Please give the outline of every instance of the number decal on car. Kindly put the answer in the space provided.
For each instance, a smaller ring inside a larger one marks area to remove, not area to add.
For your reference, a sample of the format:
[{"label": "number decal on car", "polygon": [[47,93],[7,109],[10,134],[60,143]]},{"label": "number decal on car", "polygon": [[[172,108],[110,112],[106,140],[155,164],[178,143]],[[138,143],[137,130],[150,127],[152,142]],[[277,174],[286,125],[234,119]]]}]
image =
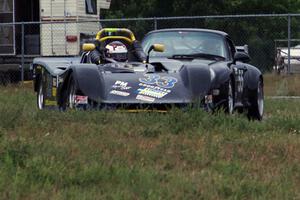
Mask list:
[{"label": "number decal on car", "polygon": [[157,85],[164,88],[173,88],[177,82],[177,79],[172,77],[162,77],[160,78],[162,79],[158,80]]},{"label": "number decal on car", "polygon": [[145,75],[145,78],[140,78],[139,81],[146,84],[153,85],[155,84],[160,87],[165,88],[173,88],[178,81],[177,79],[173,77],[167,76],[160,77],[159,75],[155,74],[151,74],[149,75]]},{"label": "number decal on car", "polygon": [[149,75],[145,75],[145,78],[140,78],[139,81],[146,84],[156,84],[160,78],[160,76],[158,75],[153,74]]}]

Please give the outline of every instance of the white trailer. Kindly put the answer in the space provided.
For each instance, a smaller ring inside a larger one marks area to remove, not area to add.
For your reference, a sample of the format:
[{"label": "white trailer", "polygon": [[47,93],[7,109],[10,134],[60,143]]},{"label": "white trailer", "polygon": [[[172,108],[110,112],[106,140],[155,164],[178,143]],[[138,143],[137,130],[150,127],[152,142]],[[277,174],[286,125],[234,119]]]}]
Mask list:
[{"label": "white trailer", "polygon": [[[43,56],[59,56],[78,55],[80,48],[80,42],[88,36],[96,33],[100,29],[99,18],[101,9],[108,9],[110,6],[110,0],[25,0],[0,0],[0,23],[29,22],[39,22],[39,24],[24,25],[24,29],[25,55],[30,56],[42,55]],[[22,40],[22,32],[21,25],[0,25],[0,56],[20,55],[22,50],[21,46]]]},{"label": "white trailer", "polygon": [[108,9],[110,5],[110,1],[104,0],[57,0],[53,1],[45,0],[40,0],[41,12],[41,22],[43,23],[41,26],[41,40],[41,56],[57,56],[74,55],[78,55],[80,49],[80,45],[81,41],[92,36],[94,37],[100,28],[99,19],[99,10],[104,8]]},{"label": "white trailer", "polygon": [[7,82],[16,82],[23,79],[31,79],[29,68],[33,58],[39,56],[74,56],[79,54],[80,50],[80,45],[84,40],[95,36],[95,33],[100,29],[99,18],[101,9],[109,9],[111,0],[0,0],[0,84]]}]

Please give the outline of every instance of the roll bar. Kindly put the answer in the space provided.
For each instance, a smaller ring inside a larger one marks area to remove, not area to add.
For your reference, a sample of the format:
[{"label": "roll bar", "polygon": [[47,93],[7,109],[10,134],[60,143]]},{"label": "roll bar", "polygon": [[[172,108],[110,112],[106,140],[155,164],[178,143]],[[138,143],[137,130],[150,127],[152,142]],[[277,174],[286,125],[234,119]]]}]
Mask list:
[{"label": "roll bar", "polygon": [[100,41],[100,42],[104,41],[108,39],[120,39],[125,40],[130,43],[133,43],[136,39],[133,33],[129,29],[121,28],[105,28],[101,30],[96,34],[96,40]]}]

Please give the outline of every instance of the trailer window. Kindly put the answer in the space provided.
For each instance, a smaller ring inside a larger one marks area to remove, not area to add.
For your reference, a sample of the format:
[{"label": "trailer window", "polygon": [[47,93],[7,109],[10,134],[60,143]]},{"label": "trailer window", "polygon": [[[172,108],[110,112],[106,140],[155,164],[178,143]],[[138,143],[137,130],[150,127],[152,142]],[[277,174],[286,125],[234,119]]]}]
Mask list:
[{"label": "trailer window", "polygon": [[85,0],[86,6],[86,14],[90,14],[97,15],[97,0]]}]

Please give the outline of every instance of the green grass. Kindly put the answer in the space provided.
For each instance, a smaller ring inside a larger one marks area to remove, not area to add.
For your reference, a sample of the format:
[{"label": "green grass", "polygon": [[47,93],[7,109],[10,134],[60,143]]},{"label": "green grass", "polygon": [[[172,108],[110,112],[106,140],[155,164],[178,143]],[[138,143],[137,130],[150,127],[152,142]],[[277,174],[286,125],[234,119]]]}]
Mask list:
[{"label": "green grass", "polygon": [[300,100],[266,100],[266,118],[261,122],[249,122],[244,115],[227,116],[222,113],[212,115],[199,110],[192,110],[185,112],[174,110],[167,114],[151,113],[93,112],[75,112],[37,111],[35,104],[35,97],[31,90],[18,87],[0,88],[0,199],[164,199],[300,199]]}]

